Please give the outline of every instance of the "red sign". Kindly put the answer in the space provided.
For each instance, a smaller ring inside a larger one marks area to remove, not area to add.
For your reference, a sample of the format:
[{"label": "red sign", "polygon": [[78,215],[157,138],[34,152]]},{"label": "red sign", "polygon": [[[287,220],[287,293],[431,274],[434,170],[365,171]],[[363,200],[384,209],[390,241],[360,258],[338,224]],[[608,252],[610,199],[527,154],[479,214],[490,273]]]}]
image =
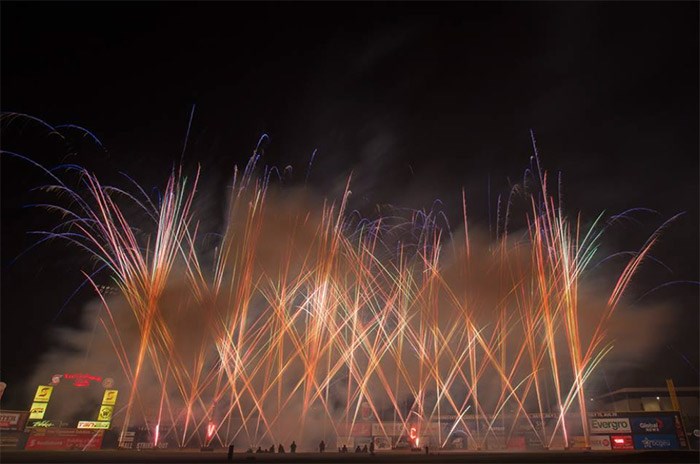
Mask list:
[{"label": "red sign", "polygon": [[63,374],[63,379],[74,380],[73,385],[77,387],[87,387],[90,381],[97,382],[97,383],[102,382],[102,377],[89,374],[77,373],[75,374]]},{"label": "red sign", "polygon": [[16,411],[0,410],[0,431],[22,431],[28,417],[29,413],[28,411]]},{"label": "red sign", "polygon": [[611,445],[613,450],[634,450],[634,443],[631,435],[612,435],[610,438]]},{"label": "red sign", "polygon": [[39,428],[32,430],[25,446],[25,450],[97,450],[101,448],[104,430],[86,430],[67,428]]}]

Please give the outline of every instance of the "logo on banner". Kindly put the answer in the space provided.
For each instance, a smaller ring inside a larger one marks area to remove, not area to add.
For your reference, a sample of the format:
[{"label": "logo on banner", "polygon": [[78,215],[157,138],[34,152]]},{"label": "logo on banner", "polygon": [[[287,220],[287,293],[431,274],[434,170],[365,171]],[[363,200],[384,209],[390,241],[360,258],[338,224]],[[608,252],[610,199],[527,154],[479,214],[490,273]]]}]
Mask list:
[{"label": "logo on banner", "polygon": [[590,445],[592,450],[611,450],[611,443],[608,435],[601,436],[597,436],[593,435],[589,439]]},{"label": "logo on banner", "polygon": [[109,429],[110,425],[110,422],[104,421],[79,421],[77,428],[80,429]]},{"label": "logo on banner", "polygon": [[53,386],[46,386],[40,385],[37,389],[34,399],[34,403],[39,402],[47,403],[51,396],[53,390]]},{"label": "logo on banner", "polygon": [[611,440],[612,450],[630,450],[635,448],[633,440],[631,435],[612,435]]},{"label": "logo on banner", "polygon": [[117,398],[118,394],[118,390],[105,390],[102,402],[103,405],[115,405],[116,403]]},{"label": "logo on banner", "polygon": [[664,426],[663,420],[659,419],[654,420],[656,421],[642,422],[638,424],[641,429],[648,433],[651,432],[658,432],[662,430]]},{"label": "logo on banner", "polygon": [[29,419],[36,419],[40,420],[44,418],[45,415],[47,403],[36,402],[32,404],[30,411]]},{"label": "logo on banner", "polygon": [[635,435],[634,439],[635,449],[678,449],[678,445],[677,438],[673,435],[659,434],[657,435]]},{"label": "logo on banner", "polygon": [[590,432],[593,433],[629,432],[631,432],[631,429],[629,419],[625,418],[594,418],[590,420]]},{"label": "logo on banner", "polygon": [[101,406],[99,411],[97,420],[100,421],[107,421],[107,422],[111,421],[112,416],[113,412],[114,406],[102,405],[104,406]]},{"label": "logo on banner", "polygon": [[675,431],[673,420],[670,416],[665,416],[655,417],[636,417],[632,418],[632,428],[635,433],[664,433],[669,434]]}]

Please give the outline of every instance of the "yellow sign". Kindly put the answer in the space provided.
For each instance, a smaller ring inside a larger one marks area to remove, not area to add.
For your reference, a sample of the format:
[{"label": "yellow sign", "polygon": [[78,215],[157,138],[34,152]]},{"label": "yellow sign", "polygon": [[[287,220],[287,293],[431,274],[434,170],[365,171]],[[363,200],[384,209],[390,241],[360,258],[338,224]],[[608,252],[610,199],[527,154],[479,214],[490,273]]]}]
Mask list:
[{"label": "yellow sign", "polygon": [[104,405],[102,405],[98,414],[97,420],[100,421],[111,421],[112,416],[114,408],[114,406]]},{"label": "yellow sign", "polygon": [[672,379],[666,379],[667,389],[668,389],[671,402],[673,409],[677,411],[680,411],[680,405],[677,396],[676,389],[674,383]]},{"label": "yellow sign", "polygon": [[52,393],[53,387],[51,386],[47,386],[39,385],[34,398],[34,402],[40,402],[47,403],[49,400]]},{"label": "yellow sign", "polygon": [[35,419],[39,420],[43,419],[46,411],[47,404],[42,402],[34,402],[31,407],[30,412],[29,419]]},{"label": "yellow sign", "polygon": [[118,394],[118,390],[105,390],[102,402],[103,405],[115,405]]}]

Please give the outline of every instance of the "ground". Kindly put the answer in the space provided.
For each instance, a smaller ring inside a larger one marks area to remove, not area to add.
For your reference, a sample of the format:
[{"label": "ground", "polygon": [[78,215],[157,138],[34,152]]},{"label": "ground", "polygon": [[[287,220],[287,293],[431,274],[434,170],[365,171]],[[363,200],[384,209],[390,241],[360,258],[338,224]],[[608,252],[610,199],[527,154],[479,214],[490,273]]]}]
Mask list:
[{"label": "ground", "polygon": [[[238,463],[304,464],[323,463],[378,463],[413,464],[436,463],[489,463],[493,464],[542,463],[695,463],[700,462],[698,451],[640,451],[618,452],[566,452],[489,452],[471,453],[453,452],[431,453],[387,452],[374,455],[349,453],[345,454],[332,453],[256,454],[234,453],[233,462]],[[225,449],[218,449],[211,452],[188,450],[146,450],[142,451],[110,450],[87,452],[64,451],[60,452],[28,451],[0,451],[0,461],[4,463],[115,463],[119,462],[140,463],[188,463],[227,462],[227,454]]]}]

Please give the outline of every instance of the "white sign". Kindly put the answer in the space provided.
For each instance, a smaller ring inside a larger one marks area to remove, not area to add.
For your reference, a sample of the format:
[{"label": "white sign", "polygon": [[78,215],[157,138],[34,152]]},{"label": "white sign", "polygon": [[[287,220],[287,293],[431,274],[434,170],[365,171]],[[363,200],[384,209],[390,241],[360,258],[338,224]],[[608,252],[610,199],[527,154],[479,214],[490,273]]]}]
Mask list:
[{"label": "white sign", "polygon": [[611,450],[611,444],[610,439],[608,435],[590,435],[589,439],[591,450]]},{"label": "white sign", "polygon": [[403,423],[399,422],[386,422],[382,423],[372,423],[372,436],[399,436],[406,433],[405,428]]},{"label": "white sign", "polygon": [[592,418],[590,421],[590,433],[619,433],[623,432],[630,433],[631,429],[629,419],[625,418]]}]

